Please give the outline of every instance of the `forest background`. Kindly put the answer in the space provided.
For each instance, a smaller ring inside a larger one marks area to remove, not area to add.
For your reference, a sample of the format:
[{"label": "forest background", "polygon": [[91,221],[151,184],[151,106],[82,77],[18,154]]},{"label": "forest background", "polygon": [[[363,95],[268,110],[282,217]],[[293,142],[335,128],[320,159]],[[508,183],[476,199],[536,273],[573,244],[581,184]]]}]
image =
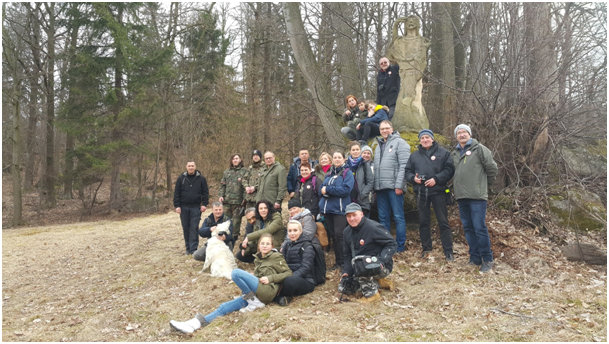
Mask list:
[{"label": "forest background", "polygon": [[[3,227],[43,224],[59,206],[75,210],[53,219],[57,222],[70,222],[100,216],[170,210],[174,182],[188,159],[194,159],[210,184],[215,198],[218,182],[231,154],[237,152],[249,163],[251,149],[272,150],[286,167],[303,146],[316,158],[323,150],[346,147],[339,131],[345,95],[353,94],[362,99],[375,99],[377,62],[389,44],[393,23],[400,17],[414,14],[421,19],[421,35],[431,40],[424,78],[423,99],[432,131],[446,136],[450,145],[454,144],[452,130],[457,123],[470,123],[474,136],[492,150],[500,169],[493,203],[515,213],[532,227],[544,228],[545,216],[528,216],[535,204],[552,211],[552,199],[592,199],[602,212],[591,214],[591,206],[579,209],[606,228],[606,152],[607,38],[606,3],[357,3],[72,3],[3,3],[2,117]],[[576,220],[570,206],[555,218],[572,225]],[[587,220],[575,225],[585,229],[592,226]]]}]

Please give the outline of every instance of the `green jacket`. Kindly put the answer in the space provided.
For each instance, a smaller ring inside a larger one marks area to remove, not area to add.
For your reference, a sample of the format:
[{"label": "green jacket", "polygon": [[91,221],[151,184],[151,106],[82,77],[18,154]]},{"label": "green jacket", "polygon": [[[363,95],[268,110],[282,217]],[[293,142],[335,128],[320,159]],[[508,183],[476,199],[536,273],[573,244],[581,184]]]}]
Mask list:
[{"label": "green jacket", "polygon": [[245,190],[243,183],[248,177],[248,170],[242,167],[232,167],[224,171],[223,176],[221,180],[221,184],[219,193],[219,197],[224,197],[224,204],[241,204],[245,198],[246,195]]},{"label": "green jacket", "polygon": [[257,190],[256,202],[262,200],[266,200],[272,203],[277,203],[281,204],[287,191],[287,171],[280,163],[276,162],[269,167],[266,167],[258,183]]},{"label": "green jacket", "polygon": [[[260,179],[264,171],[265,166],[262,161],[257,162],[259,163],[254,163],[249,166],[248,178],[243,181],[243,186],[245,187],[252,186],[257,187]],[[255,202],[256,200],[257,190],[250,194],[246,194],[245,198],[247,202]]]},{"label": "green jacket", "polygon": [[[471,139],[471,142],[462,149],[459,144],[451,153],[455,168],[455,172],[453,178],[454,195],[457,200],[462,199],[479,199],[488,200],[488,190],[493,183],[498,172],[498,168],[490,150],[475,139]],[[459,153],[464,150],[463,156]]]},{"label": "green jacket", "polygon": [[265,284],[259,283],[255,294],[262,303],[269,304],[276,296],[280,289],[280,284],[288,277],[292,275],[292,272],[285,260],[283,255],[274,248],[265,258],[260,253],[256,253],[254,262],[255,266],[254,275],[259,278],[266,276],[269,280],[269,284]]},{"label": "green jacket", "polygon": [[246,251],[246,255],[256,252],[257,248],[257,244],[260,237],[265,233],[270,233],[273,237],[273,247],[279,248],[285,239],[286,235],[286,230],[283,224],[282,218],[280,213],[274,212],[271,218],[267,218],[267,220],[263,223],[258,219],[254,225],[253,232],[247,235],[248,243]]}]

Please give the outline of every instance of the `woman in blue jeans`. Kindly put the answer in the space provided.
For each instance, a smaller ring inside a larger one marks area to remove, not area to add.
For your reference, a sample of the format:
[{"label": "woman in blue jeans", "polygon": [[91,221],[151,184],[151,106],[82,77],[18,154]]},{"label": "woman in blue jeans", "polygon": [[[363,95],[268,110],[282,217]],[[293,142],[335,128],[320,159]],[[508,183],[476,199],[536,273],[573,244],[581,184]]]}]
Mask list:
[{"label": "woman in blue jeans", "polygon": [[253,275],[240,269],[233,270],[231,277],[234,282],[242,291],[242,295],[230,301],[223,303],[215,310],[204,316],[198,312],[193,319],[182,322],[171,320],[169,325],[174,329],[182,333],[191,334],[196,330],[207,325],[217,317],[239,310],[243,312],[248,311],[252,311],[257,308],[262,308],[266,304],[270,303],[275,298],[279,291],[281,282],[293,273],[287,264],[282,254],[273,248],[272,239],[272,234],[265,233],[261,237],[258,243],[258,248],[259,252],[255,254],[255,269]]}]

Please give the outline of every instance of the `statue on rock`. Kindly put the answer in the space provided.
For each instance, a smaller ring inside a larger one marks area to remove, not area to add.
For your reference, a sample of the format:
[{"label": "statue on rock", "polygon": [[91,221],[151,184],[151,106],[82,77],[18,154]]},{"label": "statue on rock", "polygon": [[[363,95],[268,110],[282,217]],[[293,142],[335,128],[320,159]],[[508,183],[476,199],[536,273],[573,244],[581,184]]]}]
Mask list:
[{"label": "statue on rock", "polygon": [[[419,34],[420,24],[418,17],[412,15],[404,18],[400,18],[394,23],[392,33],[392,40],[387,51],[387,57],[392,61],[399,65],[399,72],[401,80],[400,90],[396,104],[394,116],[392,120],[394,126],[399,132],[416,131],[429,127],[429,122],[422,103],[422,90],[423,86],[422,81],[423,73],[427,65],[427,49],[430,44],[429,40],[423,37]],[[400,23],[404,23],[405,35],[401,36],[397,35]]]}]

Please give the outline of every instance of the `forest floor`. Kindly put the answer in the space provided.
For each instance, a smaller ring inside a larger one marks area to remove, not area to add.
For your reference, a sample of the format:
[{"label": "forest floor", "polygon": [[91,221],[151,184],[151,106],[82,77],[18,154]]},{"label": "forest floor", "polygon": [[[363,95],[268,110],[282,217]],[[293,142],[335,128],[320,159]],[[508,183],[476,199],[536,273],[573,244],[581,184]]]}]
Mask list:
[{"label": "forest floor", "polygon": [[[547,237],[533,233],[533,229],[516,227],[512,217],[491,211],[488,220],[495,256],[495,269],[484,275],[468,264],[467,249],[454,207],[451,211],[451,222],[455,236],[455,262],[446,264],[436,239],[433,254],[427,259],[420,259],[420,246],[416,226],[408,230],[408,251],[394,256],[394,269],[391,275],[397,286],[394,292],[382,291],[382,301],[372,305],[362,305],[352,300],[341,302],[337,290],[338,272],[328,272],[327,282],[308,295],[295,298],[287,308],[273,304],[250,313],[233,313],[220,318],[191,336],[182,336],[170,330],[169,319],[188,320],[197,312],[206,313],[240,293],[232,282],[200,272],[202,264],[183,254],[183,239],[178,215],[172,212],[128,219],[99,217],[90,222],[49,224],[42,226],[2,230],[2,341],[374,341],[607,341],[607,266],[593,266],[566,260],[557,245]],[[599,245],[606,251],[606,240],[600,235],[591,234],[580,239]],[[326,258],[329,266],[335,261],[332,253]],[[238,267],[252,271],[252,266],[240,263]],[[56,216],[58,222],[66,221],[65,216]]]}]

